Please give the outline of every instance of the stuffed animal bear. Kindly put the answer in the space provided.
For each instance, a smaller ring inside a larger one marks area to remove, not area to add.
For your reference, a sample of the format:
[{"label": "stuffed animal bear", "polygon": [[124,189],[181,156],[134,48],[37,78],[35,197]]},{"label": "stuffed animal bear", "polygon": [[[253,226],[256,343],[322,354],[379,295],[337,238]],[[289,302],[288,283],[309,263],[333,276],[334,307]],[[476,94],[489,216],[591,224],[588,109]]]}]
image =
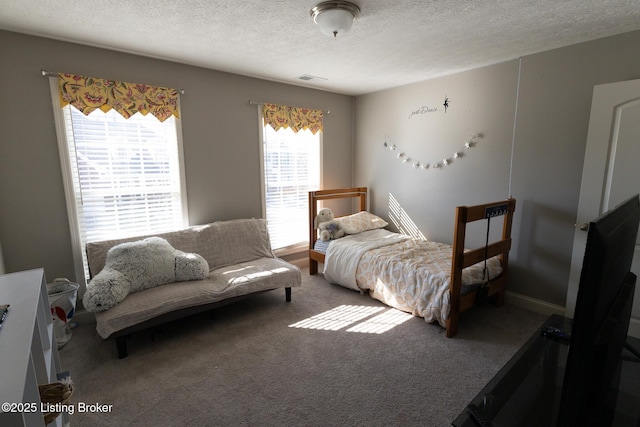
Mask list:
[{"label": "stuffed animal bear", "polygon": [[104,311],[123,301],[128,294],[160,285],[178,281],[199,280],[209,276],[209,267],[207,262],[201,255],[183,252],[175,249],[164,239],[157,237],[150,237],[143,240],[119,244],[113,247],[108,251],[105,262],[105,267],[88,283],[86,292],[83,297],[83,303],[86,310],[93,312]]},{"label": "stuffed animal bear", "polygon": [[314,227],[319,230],[319,236],[322,241],[334,240],[342,237],[346,234],[341,228],[338,222],[334,218],[333,212],[328,208],[321,208],[314,220]]}]

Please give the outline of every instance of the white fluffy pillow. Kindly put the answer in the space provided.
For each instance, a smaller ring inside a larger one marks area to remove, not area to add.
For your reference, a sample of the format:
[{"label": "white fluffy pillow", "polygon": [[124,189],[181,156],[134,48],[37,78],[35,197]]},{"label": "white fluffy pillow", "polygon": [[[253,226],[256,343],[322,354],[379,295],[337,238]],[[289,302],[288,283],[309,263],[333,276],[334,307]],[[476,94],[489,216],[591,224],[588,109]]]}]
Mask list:
[{"label": "white fluffy pillow", "polygon": [[366,211],[362,211],[355,214],[343,217],[335,218],[335,219],[339,224],[346,234],[357,234],[366,231],[385,227],[389,224],[381,218],[373,214]]}]

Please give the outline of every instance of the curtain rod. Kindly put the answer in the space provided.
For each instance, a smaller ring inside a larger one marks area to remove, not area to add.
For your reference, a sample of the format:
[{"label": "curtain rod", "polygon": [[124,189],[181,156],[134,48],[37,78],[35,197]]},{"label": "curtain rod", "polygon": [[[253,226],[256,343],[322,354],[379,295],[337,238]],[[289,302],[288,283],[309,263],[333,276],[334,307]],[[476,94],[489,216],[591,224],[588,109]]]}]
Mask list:
[{"label": "curtain rod", "polygon": [[[251,105],[262,105],[266,103],[267,102],[259,101],[252,100],[250,98],[249,103]],[[321,109],[324,113],[329,114],[331,113],[331,111],[327,109]]]},{"label": "curtain rod", "polygon": [[[42,76],[49,77],[57,77],[58,75],[58,73],[47,71],[43,69],[41,71]],[[182,89],[177,89],[180,94],[184,95],[185,91]]]}]

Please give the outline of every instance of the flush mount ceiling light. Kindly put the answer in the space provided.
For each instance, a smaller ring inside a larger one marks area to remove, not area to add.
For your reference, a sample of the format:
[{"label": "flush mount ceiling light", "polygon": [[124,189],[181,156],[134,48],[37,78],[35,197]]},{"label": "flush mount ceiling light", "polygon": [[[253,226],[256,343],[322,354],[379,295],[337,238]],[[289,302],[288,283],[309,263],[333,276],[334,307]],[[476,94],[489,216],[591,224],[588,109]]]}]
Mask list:
[{"label": "flush mount ceiling light", "polygon": [[356,5],[347,1],[338,0],[334,1],[325,1],[318,4],[310,10],[310,15],[319,28],[321,32],[327,35],[335,37],[339,34],[348,32],[352,24],[360,14],[360,8]]}]

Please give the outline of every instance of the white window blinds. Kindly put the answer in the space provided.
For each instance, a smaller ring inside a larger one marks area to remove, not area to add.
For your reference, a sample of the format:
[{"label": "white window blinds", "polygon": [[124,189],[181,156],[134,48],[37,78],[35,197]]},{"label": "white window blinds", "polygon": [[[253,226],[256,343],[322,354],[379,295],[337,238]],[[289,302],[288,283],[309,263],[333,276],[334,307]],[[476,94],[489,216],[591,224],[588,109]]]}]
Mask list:
[{"label": "white window blinds", "polygon": [[280,128],[277,132],[269,125],[263,124],[264,201],[273,250],[282,249],[303,244],[308,244],[308,192],[319,189],[320,179],[320,153],[322,132],[318,131],[314,134],[309,130],[302,130],[295,133],[291,128]]},{"label": "white window blinds", "polygon": [[183,227],[180,171],[176,138],[175,118],[171,117],[163,122],[150,115],[144,116],[137,114],[126,120],[114,110],[104,113],[98,109],[87,116],[70,107],[64,107],[64,112],[74,185],[76,189],[76,207],[80,215],[82,237],[84,242],[156,233]]}]

